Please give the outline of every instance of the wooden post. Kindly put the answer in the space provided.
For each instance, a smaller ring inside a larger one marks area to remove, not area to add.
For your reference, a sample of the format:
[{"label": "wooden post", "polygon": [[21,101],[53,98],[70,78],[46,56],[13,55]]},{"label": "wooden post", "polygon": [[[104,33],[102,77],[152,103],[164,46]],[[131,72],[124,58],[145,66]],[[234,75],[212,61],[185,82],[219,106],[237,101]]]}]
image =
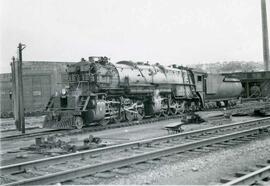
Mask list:
[{"label": "wooden post", "polygon": [[25,133],[25,123],[24,112],[24,108],[23,85],[22,67],[22,51],[24,48],[24,44],[23,46],[20,42],[19,44],[18,49],[18,63],[17,61],[18,67],[18,89],[17,89],[19,93],[19,117],[20,125],[22,133]]},{"label": "wooden post", "polygon": [[14,112],[16,128],[23,133],[25,133],[25,122],[24,113],[23,86],[22,66],[22,51],[25,47],[26,46],[20,43],[19,42],[18,51],[18,58],[16,61],[14,57],[13,59],[12,66],[12,81],[14,96],[13,95],[14,103]]},{"label": "wooden post", "polygon": [[13,114],[14,116],[16,129],[20,131],[19,121],[18,114],[19,110],[18,112],[18,97],[16,91],[17,93],[16,88],[16,73],[17,75],[16,70],[17,72],[15,57],[14,58],[13,56],[11,65],[12,79],[12,93],[13,109]]},{"label": "wooden post", "polygon": [[20,74],[18,72],[19,70],[17,58],[15,62],[14,62],[15,78],[15,91],[16,89],[15,95],[16,93],[15,98],[15,103],[16,109],[14,109],[18,112],[15,114],[17,117],[15,123],[17,124],[19,132],[20,130],[21,132],[21,125],[20,110],[20,96],[19,81],[19,77],[18,75]]}]

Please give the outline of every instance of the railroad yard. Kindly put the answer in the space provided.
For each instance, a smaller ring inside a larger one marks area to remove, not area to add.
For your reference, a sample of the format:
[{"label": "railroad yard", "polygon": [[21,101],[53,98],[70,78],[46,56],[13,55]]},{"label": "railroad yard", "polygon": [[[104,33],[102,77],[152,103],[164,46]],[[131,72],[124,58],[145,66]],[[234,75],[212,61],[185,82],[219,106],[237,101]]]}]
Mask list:
[{"label": "railroad yard", "polygon": [[4,25],[0,37],[1,43],[5,43],[1,49],[0,88],[0,185],[6,186],[37,185],[219,185],[225,186],[238,185],[270,185],[270,62],[267,11],[270,1],[234,0],[212,1],[158,1],[154,0],[80,1],[69,0],[47,1],[11,1],[5,0],[0,2],[3,12],[0,21]]},{"label": "railroad yard", "polygon": [[[175,125],[182,122],[180,118],[149,120],[144,122],[124,123],[120,126],[109,128],[96,128],[79,130],[56,130],[50,129],[51,134],[46,134],[47,129],[42,129],[42,123],[44,116],[26,118],[26,128],[30,128],[28,134],[14,136],[14,124],[12,119],[1,119],[1,126],[1,184],[14,185],[45,184],[51,184],[60,183],[65,185],[106,184],[167,184],[181,184],[185,185],[210,184],[224,184],[235,179],[235,174],[244,175],[262,168],[269,167],[270,140],[269,135],[269,117],[259,117],[251,114],[244,116],[224,116],[224,113],[233,113],[235,109],[224,111],[202,111],[198,113],[205,121],[201,123],[189,123],[181,126],[182,131],[177,133],[166,129],[166,126]],[[259,182],[266,184],[268,180],[266,175],[266,179],[260,178]],[[98,143],[88,143],[92,139],[98,139]],[[15,137],[17,143],[11,143]],[[38,133],[39,135],[32,135]]]},{"label": "railroad yard", "polygon": [[[65,109],[72,101],[73,94],[67,96],[62,93],[60,97],[60,109],[54,107],[59,106],[58,97],[54,96],[50,99],[45,111],[25,118],[23,133],[21,124],[14,125],[19,121],[10,118],[1,118],[0,122],[1,136],[1,177],[0,184],[5,185],[45,185],[50,184],[73,185],[107,184],[120,185],[128,185],[132,184],[141,185],[151,184],[158,185],[168,185],[177,184],[182,185],[261,184],[269,184],[269,172],[270,164],[269,153],[270,140],[269,136],[270,128],[270,102],[268,97],[232,99],[216,90],[216,95],[221,99],[215,100],[209,97],[202,101],[204,107],[196,102],[196,96],[193,102],[179,101],[183,106],[180,106],[172,100],[167,108],[160,98],[153,98],[154,103],[161,103],[162,108],[147,102],[142,106],[138,101],[130,104],[130,100],[122,102],[121,98],[119,103],[116,99],[103,101],[104,97],[96,97],[86,96],[87,99],[77,99],[82,106],[74,108],[75,113]],[[99,113],[103,108],[107,109],[103,119],[89,120],[89,116],[94,118],[100,116],[92,114],[93,103],[100,109],[94,112]],[[227,86],[240,85],[240,81],[226,82]],[[147,111],[147,106],[156,107],[161,110],[157,111]],[[113,106],[120,109],[113,111]]]}]

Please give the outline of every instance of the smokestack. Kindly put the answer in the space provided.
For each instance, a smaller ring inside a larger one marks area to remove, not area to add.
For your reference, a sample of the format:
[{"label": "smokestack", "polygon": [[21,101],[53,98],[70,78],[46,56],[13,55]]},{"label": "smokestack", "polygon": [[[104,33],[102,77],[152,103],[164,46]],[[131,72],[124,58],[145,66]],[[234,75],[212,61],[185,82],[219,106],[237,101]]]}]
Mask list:
[{"label": "smokestack", "polygon": [[262,26],[263,42],[263,53],[264,65],[265,71],[269,71],[270,70],[269,68],[270,64],[269,55],[269,49],[268,36],[267,19],[266,4],[265,0],[261,0],[261,10],[262,22]]}]

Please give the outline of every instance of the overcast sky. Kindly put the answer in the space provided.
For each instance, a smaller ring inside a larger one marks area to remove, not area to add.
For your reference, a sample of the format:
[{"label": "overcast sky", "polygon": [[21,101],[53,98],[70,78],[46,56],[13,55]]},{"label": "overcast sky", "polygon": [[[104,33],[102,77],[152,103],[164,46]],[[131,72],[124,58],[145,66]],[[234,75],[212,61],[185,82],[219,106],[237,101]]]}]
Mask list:
[{"label": "overcast sky", "polygon": [[[20,41],[28,46],[23,52],[23,60],[50,61],[78,61],[83,57],[94,56],[108,56],[114,62],[121,60],[148,61],[153,63],[157,62],[168,65],[173,63],[185,65],[196,63],[237,60],[254,61],[263,61],[261,23],[260,0],[1,0],[1,11],[1,51],[0,55],[1,63],[0,73],[11,71],[9,65],[12,56],[16,54],[16,47]],[[270,28],[270,2],[267,0],[268,26]]]}]

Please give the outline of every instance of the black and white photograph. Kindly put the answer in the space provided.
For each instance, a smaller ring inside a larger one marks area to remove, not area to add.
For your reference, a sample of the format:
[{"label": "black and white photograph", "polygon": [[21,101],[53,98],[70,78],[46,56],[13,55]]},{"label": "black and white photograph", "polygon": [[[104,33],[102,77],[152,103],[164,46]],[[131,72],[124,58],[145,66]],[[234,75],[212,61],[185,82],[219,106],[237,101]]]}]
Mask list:
[{"label": "black and white photograph", "polygon": [[226,186],[237,185],[270,185],[270,54],[269,50],[270,0],[0,0],[0,39],[1,43],[0,60],[0,185],[6,186],[37,185],[220,185]]}]

